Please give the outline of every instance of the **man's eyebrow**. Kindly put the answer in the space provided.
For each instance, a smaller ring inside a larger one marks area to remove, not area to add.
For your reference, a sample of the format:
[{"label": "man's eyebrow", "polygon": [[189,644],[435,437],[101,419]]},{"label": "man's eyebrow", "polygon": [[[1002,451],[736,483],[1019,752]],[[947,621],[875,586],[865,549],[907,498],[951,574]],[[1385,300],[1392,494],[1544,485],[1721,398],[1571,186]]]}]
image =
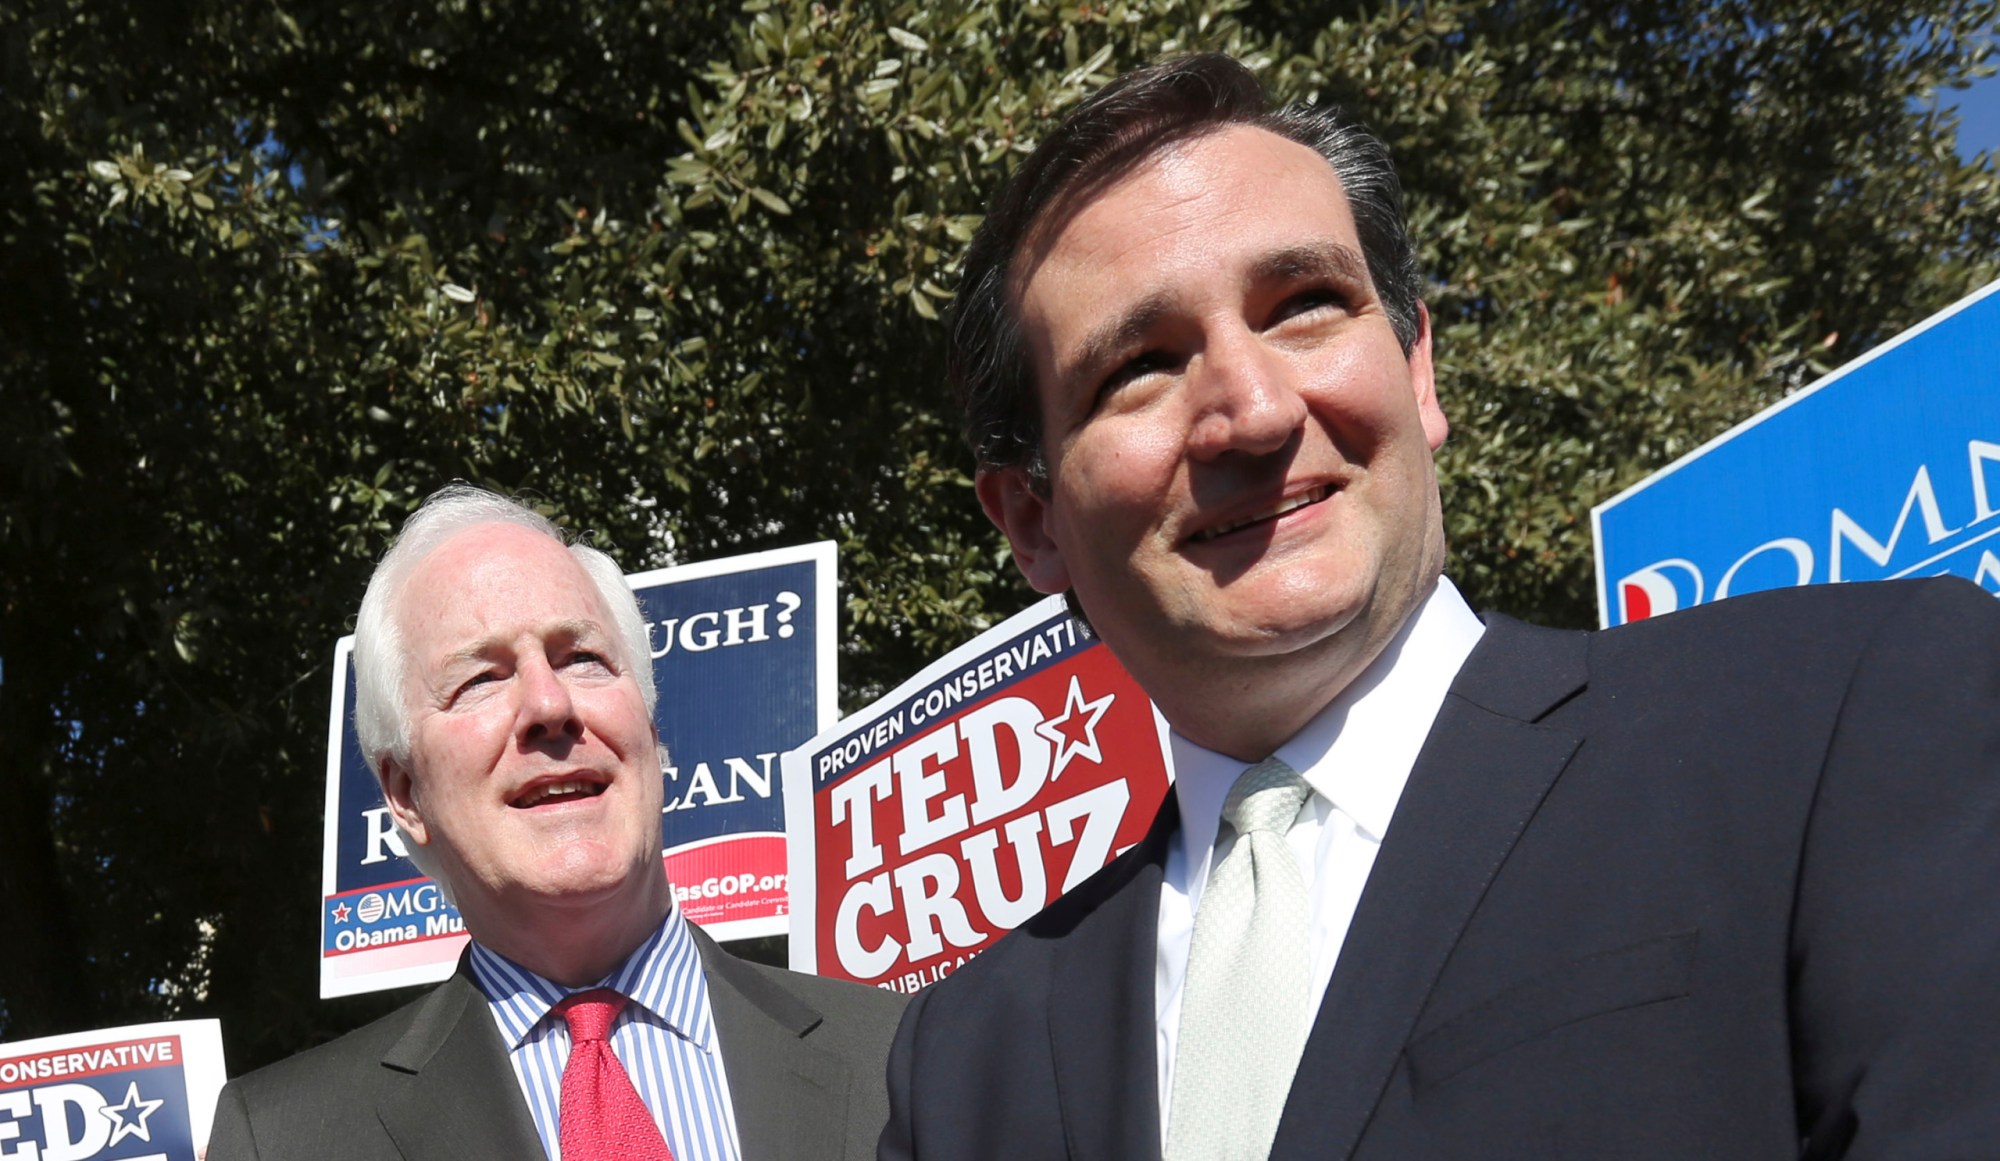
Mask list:
[{"label": "man's eyebrow", "polygon": [[1252,283],[1324,276],[1365,286],[1372,284],[1365,260],[1356,250],[1340,242],[1324,241],[1279,249],[1263,256],[1251,268],[1249,278]]},{"label": "man's eyebrow", "polygon": [[1078,346],[1075,357],[1067,361],[1061,372],[1065,378],[1081,370],[1098,367],[1135,342],[1156,325],[1159,319],[1169,313],[1174,298],[1168,291],[1159,291],[1141,300],[1121,315],[1108,321],[1091,331]]},{"label": "man's eyebrow", "polygon": [[[1372,286],[1365,259],[1353,248],[1339,242],[1327,241],[1280,248],[1261,257],[1251,268],[1247,279],[1252,283],[1325,277],[1360,286]],[[1092,330],[1077,347],[1075,358],[1066,361],[1061,370],[1065,378],[1082,370],[1097,368],[1137,341],[1171,310],[1175,298],[1165,289],[1143,299],[1121,315]]]},{"label": "man's eyebrow", "polygon": [[[608,640],[610,636],[603,627],[592,621],[581,619],[571,619],[559,622],[548,628],[547,639],[573,643]],[[494,649],[505,644],[507,639],[498,635],[474,641],[446,656],[444,660],[444,668],[486,661]]]},{"label": "man's eyebrow", "polygon": [[551,636],[566,639],[572,643],[595,639],[609,639],[610,635],[603,625],[593,621],[581,619],[572,619],[555,624]]}]

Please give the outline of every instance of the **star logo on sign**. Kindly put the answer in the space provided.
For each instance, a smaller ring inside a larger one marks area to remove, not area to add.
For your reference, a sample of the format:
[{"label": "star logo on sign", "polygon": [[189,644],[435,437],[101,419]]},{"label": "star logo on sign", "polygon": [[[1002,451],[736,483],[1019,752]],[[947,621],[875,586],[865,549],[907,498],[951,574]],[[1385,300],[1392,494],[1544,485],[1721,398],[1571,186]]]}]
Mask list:
[{"label": "star logo on sign", "polygon": [[139,1097],[137,1082],[132,1082],[124,1101],[118,1105],[108,1105],[101,1109],[102,1114],[114,1122],[115,1127],[107,1146],[113,1146],[128,1136],[136,1136],[143,1141],[150,1142],[150,1132],[147,1122],[149,1117],[165,1103],[164,1099],[144,1100]]},{"label": "star logo on sign", "polygon": [[351,908],[342,901],[332,911],[332,915],[336,924],[343,924],[347,922],[351,913]]},{"label": "star logo on sign", "polygon": [[1055,756],[1052,763],[1050,781],[1056,781],[1073,758],[1081,756],[1094,763],[1102,763],[1103,759],[1095,734],[1098,723],[1114,702],[1117,695],[1111,693],[1095,701],[1085,701],[1078,676],[1072,675],[1063,711],[1058,716],[1048,719],[1036,726],[1035,732],[1055,746]]}]

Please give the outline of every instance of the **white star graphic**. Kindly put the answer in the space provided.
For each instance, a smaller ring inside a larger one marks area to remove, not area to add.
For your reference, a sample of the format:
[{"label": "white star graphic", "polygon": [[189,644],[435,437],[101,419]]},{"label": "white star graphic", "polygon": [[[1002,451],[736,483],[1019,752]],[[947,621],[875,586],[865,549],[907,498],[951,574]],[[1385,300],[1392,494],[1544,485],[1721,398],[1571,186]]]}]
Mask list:
[{"label": "white star graphic", "polygon": [[[1096,701],[1086,702],[1077,676],[1072,676],[1062,714],[1036,725],[1036,733],[1052,743],[1056,749],[1049,780],[1056,781],[1073,758],[1081,755],[1094,763],[1102,763],[1103,759],[1095,734],[1096,726],[1115,701],[1116,694],[1109,694]],[[1089,716],[1080,723],[1082,736],[1080,741],[1062,727],[1084,714]]]},{"label": "white star graphic", "polygon": [[143,1141],[150,1142],[150,1132],[147,1122],[149,1117],[165,1103],[164,1099],[144,1100],[139,1096],[137,1082],[131,1082],[125,1100],[119,1105],[105,1107],[100,1111],[117,1125],[106,1147],[114,1146],[127,1136],[136,1136]]}]

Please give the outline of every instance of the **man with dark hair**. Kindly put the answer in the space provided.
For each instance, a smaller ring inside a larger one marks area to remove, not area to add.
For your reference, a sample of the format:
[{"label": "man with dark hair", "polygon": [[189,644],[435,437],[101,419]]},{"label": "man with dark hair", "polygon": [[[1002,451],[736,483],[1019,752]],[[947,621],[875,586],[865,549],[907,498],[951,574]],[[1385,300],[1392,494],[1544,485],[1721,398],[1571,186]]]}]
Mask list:
[{"label": "man with dark hair", "polygon": [[333,1042],[230,1082],[219,1099],[209,1161],[243,1158],[676,1158],[680,1161],[867,1157],[886,1116],[880,1073],[901,1003],[888,993],[748,963],[721,950],[677,910],[661,859],[662,763],[645,621],[617,565],[599,550],[565,543],[550,522],[512,500],[463,484],[435,494],[408,522],[369,580],[354,639],[357,735],[410,852],[457,905],[473,941],[453,978],[408,1006]]},{"label": "man with dark hair", "polygon": [[1903,582],[1757,594],[1601,634],[1549,631],[1470,611],[1449,582],[1433,455],[1449,429],[1433,383],[1430,325],[1387,149],[1337,109],[1271,109],[1246,69],[1212,54],[1138,70],[1078,106],[1023,165],[970,247],[952,334],[951,372],[978,463],[977,494],[1037,590],[1067,593],[1172,724],[1177,785],[1142,843],[911,1004],[893,1049],[883,1158],[1721,1158],[1990,1156],[2000,1129],[2000,607],[1962,580]]}]

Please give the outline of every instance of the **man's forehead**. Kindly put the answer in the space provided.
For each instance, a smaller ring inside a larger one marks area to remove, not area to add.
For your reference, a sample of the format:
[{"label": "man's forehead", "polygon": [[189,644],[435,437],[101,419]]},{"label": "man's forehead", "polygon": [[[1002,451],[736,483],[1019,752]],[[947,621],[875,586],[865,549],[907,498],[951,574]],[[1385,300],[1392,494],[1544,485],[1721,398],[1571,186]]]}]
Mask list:
[{"label": "man's forehead", "polygon": [[485,588],[523,578],[574,579],[588,583],[571,552],[558,541],[538,531],[509,523],[484,523],[461,529],[438,544],[410,573],[409,589],[437,594],[459,593],[469,597]]},{"label": "man's forehead", "polygon": [[461,530],[434,548],[410,573],[402,595],[400,615],[406,621],[465,634],[500,621],[535,624],[548,631],[572,636],[603,635],[608,617],[594,583],[569,550],[559,542],[535,530],[508,524],[483,524]]},{"label": "man's forehead", "polygon": [[[1211,291],[1308,278],[1337,280],[1373,297],[1373,285],[1345,191],[1330,162],[1309,147],[1259,127],[1234,125],[1170,143],[1114,176],[1073,195],[1036,226],[1034,244],[1017,274],[1012,305],[1034,368],[1038,395],[1076,369],[1090,367]],[[1285,212],[1271,212],[1272,197],[1292,203]]]}]

